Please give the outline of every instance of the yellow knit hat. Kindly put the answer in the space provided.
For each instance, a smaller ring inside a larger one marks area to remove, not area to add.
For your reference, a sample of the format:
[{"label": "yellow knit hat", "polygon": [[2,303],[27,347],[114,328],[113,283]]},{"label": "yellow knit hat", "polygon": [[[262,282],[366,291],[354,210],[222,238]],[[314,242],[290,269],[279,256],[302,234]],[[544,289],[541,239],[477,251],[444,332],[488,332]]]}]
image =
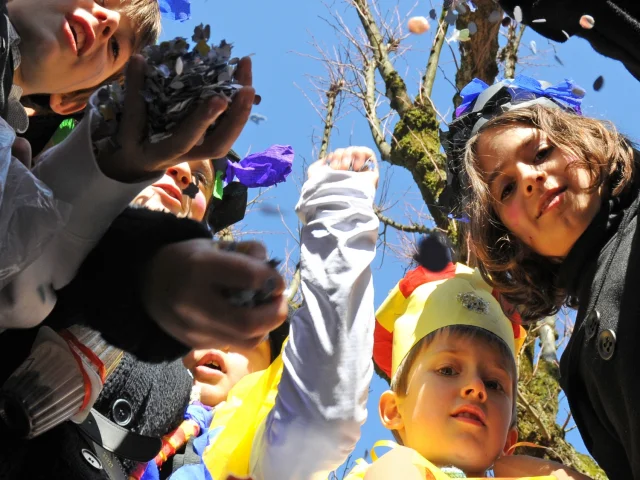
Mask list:
[{"label": "yellow knit hat", "polygon": [[526,336],[526,331],[521,327],[519,314],[511,315],[511,321],[503,311],[499,297],[483,279],[478,271],[461,264],[455,265],[451,263],[441,272],[435,273],[419,267],[409,272],[393,289],[376,313],[376,321],[374,351],[374,362],[391,378],[406,355],[421,339],[433,332],[444,327],[456,325],[466,325],[481,328],[490,332],[502,339],[512,353],[515,361]]}]

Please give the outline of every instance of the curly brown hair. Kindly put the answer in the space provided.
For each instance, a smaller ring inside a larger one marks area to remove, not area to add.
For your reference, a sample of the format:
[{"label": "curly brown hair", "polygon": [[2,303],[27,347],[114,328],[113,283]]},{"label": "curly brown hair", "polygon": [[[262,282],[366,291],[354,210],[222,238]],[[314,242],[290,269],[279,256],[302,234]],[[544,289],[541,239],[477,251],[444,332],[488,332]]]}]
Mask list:
[{"label": "curly brown hair", "polygon": [[464,168],[462,174],[462,183],[465,187],[465,205],[469,217],[470,243],[473,252],[477,258],[479,270],[486,281],[500,292],[512,305],[517,305],[523,320],[534,321],[554,314],[564,305],[576,307],[576,299],[569,298],[568,292],[558,284],[558,274],[562,259],[547,257],[538,254],[517,238],[504,226],[493,207],[495,200],[491,194],[478,162],[478,138],[496,128],[523,126],[536,128],[544,132],[552,145],[578,160],[574,163],[575,167],[586,169],[591,176],[591,184],[587,190],[595,190],[603,186],[602,197],[607,198],[619,196],[630,186],[634,173],[634,159],[637,152],[629,140],[619,133],[611,123],[581,116],[563,110],[534,105],[506,112],[488,121],[467,143],[464,155]]}]

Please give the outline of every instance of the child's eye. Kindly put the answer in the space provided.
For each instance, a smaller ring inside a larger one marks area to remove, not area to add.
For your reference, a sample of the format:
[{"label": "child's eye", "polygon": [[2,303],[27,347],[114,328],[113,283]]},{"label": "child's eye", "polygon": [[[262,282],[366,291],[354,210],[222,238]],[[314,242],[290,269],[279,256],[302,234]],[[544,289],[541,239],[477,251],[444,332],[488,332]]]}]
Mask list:
[{"label": "child's eye", "polygon": [[540,149],[537,153],[535,157],[535,162],[533,163],[537,164],[540,163],[546,159],[551,152],[552,152],[553,148],[552,146],[545,146]]},{"label": "child's eye", "polygon": [[485,381],[485,384],[488,389],[500,391],[504,391],[504,390],[500,382],[495,380],[487,380],[489,381]]},{"label": "child's eye", "polygon": [[437,371],[440,375],[447,376],[452,376],[456,375],[457,372],[455,371],[453,367],[448,366],[446,367],[442,367],[437,370]]},{"label": "child's eye", "polygon": [[504,186],[500,195],[500,200],[503,201],[512,193],[515,188],[515,186],[514,182],[511,182]]},{"label": "child's eye", "polygon": [[114,35],[111,39],[110,44],[114,60],[117,60],[119,56],[120,52],[120,45],[117,39],[116,39]]}]

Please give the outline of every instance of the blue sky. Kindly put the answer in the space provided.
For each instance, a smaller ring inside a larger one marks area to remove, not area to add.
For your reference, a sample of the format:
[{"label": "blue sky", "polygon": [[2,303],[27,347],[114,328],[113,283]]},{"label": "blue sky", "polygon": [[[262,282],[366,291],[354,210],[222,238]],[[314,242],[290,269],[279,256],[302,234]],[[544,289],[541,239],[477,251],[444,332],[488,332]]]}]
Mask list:
[{"label": "blue sky", "polygon": [[[266,202],[279,207],[289,228],[295,231],[297,224],[293,209],[297,201],[304,163],[313,161],[318,145],[312,141],[322,128],[321,120],[301,91],[316,99],[309,83],[309,76],[323,75],[322,65],[300,54],[316,54],[311,42],[313,37],[318,43],[330,47],[336,44],[336,34],[325,22],[329,9],[341,13],[350,27],[355,29],[359,24],[354,12],[343,3],[311,0],[282,0],[268,2],[256,0],[192,0],[192,19],[184,23],[164,21],[163,40],[180,35],[190,38],[195,25],[202,22],[211,25],[212,41],[224,39],[234,44],[234,54],[240,56],[252,54],[254,84],[263,102],[253,110],[269,119],[259,125],[249,123],[234,148],[242,155],[261,150],[273,144],[290,144],[297,151],[294,172],[289,181],[268,192]],[[612,121],[622,132],[634,138],[640,138],[637,116],[640,106],[638,83],[619,63],[596,54],[585,41],[575,38],[564,44],[555,44],[555,48],[564,65],[557,64],[547,40],[530,31],[525,34],[520,53],[526,63],[518,72],[553,82],[571,78],[588,91],[582,107],[586,115]],[[266,243],[273,256],[283,258],[288,251],[297,259],[295,241],[284,226],[280,217],[253,211],[246,219],[245,228]],[[403,219],[407,206],[413,204],[420,209],[422,202],[409,174],[398,167],[389,168],[382,165],[382,174],[391,176],[388,199],[401,201],[386,214],[399,220]],[[412,46],[413,50],[399,65],[399,70],[406,78],[410,91],[415,93],[432,41],[432,31],[424,35],[408,37],[403,44]],[[402,276],[407,266],[388,253],[383,256],[380,251],[373,266],[376,306],[380,304],[388,292]],[[373,147],[367,124],[358,113],[353,112],[342,118],[331,140],[331,148],[360,144]],[[380,426],[377,414],[377,402],[379,395],[387,386],[377,377],[373,382],[369,402],[369,417],[353,456],[357,458],[377,440],[392,437]],[[381,11],[398,6],[402,16],[415,7],[414,14],[426,16],[431,8],[439,10],[442,1],[426,2],[380,0]],[[453,87],[439,74],[433,94],[434,102],[442,113],[450,112]],[[442,66],[453,79],[451,56],[446,46]],[[581,451],[586,451],[576,429],[567,436]],[[598,92],[593,91],[592,84],[599,75],[604,75],[604,87]],[[530,47],[530,41],[536,42],[536,55]]]}]

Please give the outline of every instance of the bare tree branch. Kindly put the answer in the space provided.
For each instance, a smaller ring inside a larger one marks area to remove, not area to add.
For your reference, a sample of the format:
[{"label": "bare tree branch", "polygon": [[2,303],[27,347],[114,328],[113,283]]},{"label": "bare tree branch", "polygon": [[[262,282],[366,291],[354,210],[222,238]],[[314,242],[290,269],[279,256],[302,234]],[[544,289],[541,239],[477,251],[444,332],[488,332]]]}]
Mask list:
[{"label": "bare tree branch", "polygon": [[323,158],[326,156],[331,136],[334,126],[334,112],[336,104],[336,100],[339,95],[344,84],[344,81],[340,80],[330,86],[326,93],[327,103],[326,101],[325,109],[324,126],[320,149],[318,156],[318,158]]},{"label": "bare tree branch", "polygon": [[516,35],[517,25],[512,22],[509,27],[507,36],[508,40],[503,50],[502,55],[504,59],[504,74],[505,78],[515,78],[515,72],[518,61],[518,52],[522,37],[524,33],[526,26],[522,23]]},{"label": "bare tree branch", "polygon": [[389,161],[391,154],[391,146],[386,140],[382,130],[380,121],[377,115],[375,95],[376,91],[375,86],[375,76],[376,64],[374,59],[369,59],[365,64],[364,68],[365,76],[365,89],[363,101],[372,136],[380,153],[380,158]]},{"label": "bare tree branch", "polygon": [[381,208],[375,208],[375,212],[377,216],[382,223],[395,229],[403,232],[410,233],[415,233],[430,234],[435,230],[425,227],[424,225],[418,224],[405,225],[398,222],[384,215],[383,214]]},{"label": "bare tree branch", "polygon": [[389,53],[387,45],[378,27],[369,7],[368,0],[350,0],[356,9],[361,22],[371,46],[376,62],[377,68],[385,84],[386,90],[386,95],[390,102],[392,108],[398,112],[401,116],[405,114],[411,106],[412,102],[407,92],[406,86],[403,80],[394,67],[389,57]]},{"label": "bare tree branch", "polygon": [[438,28],[428,60],[426,69],[422,81],[420,93],[421,98],[430,98],[438,69],[442,47],[444,45],[447,31],[449,26],[447,21],[445,19],[447,11],[443,9],[438,24]]}]

